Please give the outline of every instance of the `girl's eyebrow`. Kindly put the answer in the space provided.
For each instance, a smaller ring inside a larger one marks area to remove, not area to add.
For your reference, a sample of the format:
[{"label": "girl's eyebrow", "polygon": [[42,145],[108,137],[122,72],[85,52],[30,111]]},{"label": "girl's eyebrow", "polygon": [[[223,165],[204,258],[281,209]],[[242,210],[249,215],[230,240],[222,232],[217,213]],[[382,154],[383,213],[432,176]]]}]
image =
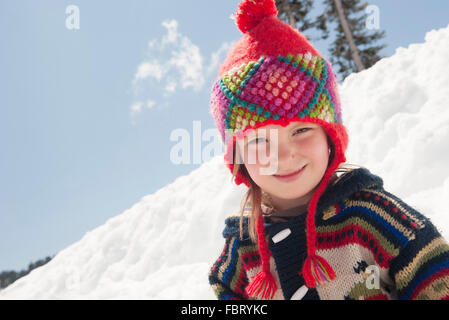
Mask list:
[{"label": "girl's eyebrow", "polygon": [[304,122],[297,122],[293,124],[292,127],[293,128],[300,127],[313,126],[313,124],[312,123]]},{"label": "girl's eyebrow", "polygon": [[265,128],[260,128],[256,130],[255,130],[248,134],[249,137],[256,137],[256,136],[258,137],[264,135],[262,136],[266,136],[269,130]]},{"label": "girl's eyebrow", "polygon": [[253,138],[257,136],[257,131],[253,130],[251,131],[245,135],[245,140],[247,140]]},{"label": "girl's eyebrow", "polygon": [[257,137],[257,132],[253,130],[251,131],[244,136],[243,141],[245,145],[252,139]]}]

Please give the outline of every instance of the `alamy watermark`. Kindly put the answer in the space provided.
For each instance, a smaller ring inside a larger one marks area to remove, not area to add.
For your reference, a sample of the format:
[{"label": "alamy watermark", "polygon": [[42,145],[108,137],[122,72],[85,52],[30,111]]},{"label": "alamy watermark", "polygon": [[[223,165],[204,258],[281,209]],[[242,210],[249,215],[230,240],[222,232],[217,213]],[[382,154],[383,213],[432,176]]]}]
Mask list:
[{"label": "alamy watermark", "polygon": [[366,288],[370,290],[375,289],[380,289],[380,271],[378,266],[376,265],[369,265],[365,270],[366,275],[367,273],[367,279],[366,277],[365,282]]},{"label": "alamy watermark", "polygon": [[366,7],[365,11],[368,16],[365,22],[365,25],[368,30],[373,30],[373,29],[377,30],[380,29],[380,10],[378,6],[374,5],[370,5]]},{"label": "alamy watermark", "polygon": [[70,5],[66,7],[65,14],[66,14],[65,25],[68,30],[79,30],[80,28],[80,11],[78,6],[74,5]]},{"label": "alamy watermark", "polygon": [[[201,121],[193,121],[192,134],[187,130],[182,128],[178,128],[172,131],[169,138],[170,142],[177,142],[171,147],[170,154],[170,161],[174,164],[200,164],[224,152],[225,145],[227,145],[232,134],[232,130],[226,130],[224,143],[217,128],[210,128],[202,131],[201,125]],[[267,135],[267,130],[262,130],[257,131],[257,139],[270,139],[269,148],[266,148],[267,144],[263,143],[259,143],[257,147],[247,147],[240,149],[239,154],[241,156],[235,159],[234,163],[243,164],[243,159],[246,159],[246,164],[258,164],[262,166],[269,166],[260,168],[260,174],[265,175],[270,175],[276,173],[278,168],[278,129],[269,129],[269,135]],[[234,159],[234,150],[230,150],[231,152],[230,159]]]}]

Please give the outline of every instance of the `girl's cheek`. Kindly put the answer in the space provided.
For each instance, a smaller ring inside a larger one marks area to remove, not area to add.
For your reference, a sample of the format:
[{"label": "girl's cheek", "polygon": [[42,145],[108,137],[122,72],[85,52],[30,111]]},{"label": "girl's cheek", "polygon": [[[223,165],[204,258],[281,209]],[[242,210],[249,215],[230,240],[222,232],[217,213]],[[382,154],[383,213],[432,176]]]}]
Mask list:
[{"label": "girl's cheek", "polygon": [[245,165],[248,172],[248,173],[252,179],[256,182],[257,185],[259,181],[260,181],[258,173],[259,171],[258,167],[255,165],[247,165],[249,164]]},{"label": "girl's cheek", "polygon": [[260,148],[259,150],[255,150],[249,151],[245,160],[245,166],[246,164],[248,171],[253,174],[252,175],[256,176],[260,176],[262,174],[259,172],[265,172],[265,168],[269,167],[271,162],[271,158],[267,155],[262,154]]},{"label": "girl's cheek", "polygon": [[256,184],[262,187],[263,186],[266,184],[267,175],[264,173],[265,171],[263,167],[258,165],[250,165],[245,167],[247,168],[249,174]]},{"label": "girl's cheek", "polygon": [[245,149],[245,157],[246,163],[253,165],[259,163],[259,160],[260,148],[259,148],[253,144],[249,144]]},{"label": "girl's cheek", "polygon": [[269,147],[263,147],[259,148],[255,148],[251,150],[249,150],[248,155],[248,163],[254,165],[258,167],[268,167],[273,160],[273,157],[277,157],[277,155],[272,155],[271,156]]},{"label": "girl's cheek", "polygon": [[322,150],[328,150],[328,146],[327,141],[325,137],[321,137],[319,134],[315,134],[303,140],[301,144],[304,150],[308,150],[311,153],[319,155],[324,151]]}]

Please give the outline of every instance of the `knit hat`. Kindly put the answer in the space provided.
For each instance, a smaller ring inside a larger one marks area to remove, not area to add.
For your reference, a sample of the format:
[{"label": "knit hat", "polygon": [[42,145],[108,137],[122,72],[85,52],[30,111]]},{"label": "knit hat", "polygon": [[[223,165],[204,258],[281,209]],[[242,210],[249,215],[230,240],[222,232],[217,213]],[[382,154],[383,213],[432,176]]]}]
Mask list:
[{"label": "knit hat", "polygon": [[[225,146],[224,162],[232,173],[234,168],[233,155],[236,140],[242,138],[251,130],[271,124],[286,126],[293,121],[316,123],[324,129],[333,144],[334,156],[310,201],[306,220],[307,244],[307,254],[302,271],[298,271],[304,278],[306,285],[310,288],[335,278],[335,274],[332,268],[324,258],[316,254],[315,217],[318,202],[339,165],[346,161],[345,154],[348,142],[347,130],[342,123],[341,107],[337,87],[336,77],[332,70],[331,65],[312,45],[301,33],[277,18],[277,11],[274,0],[243,0],[239,5],[235,17],[236,24],[244,35],[231,49],[219,70],[219,74],[212,88],[211,111]],[[247,293],[251,296],[271,299],[278,288],[270,271],[269,260],[271,253],[265,240],[263,215],[260,213],[256,226],[259,251],[262,262],[262,268],[247,287]],[[249,187],[249,183],[242,173],[238,172],[235,179],[237,185],[243,183]]]}]

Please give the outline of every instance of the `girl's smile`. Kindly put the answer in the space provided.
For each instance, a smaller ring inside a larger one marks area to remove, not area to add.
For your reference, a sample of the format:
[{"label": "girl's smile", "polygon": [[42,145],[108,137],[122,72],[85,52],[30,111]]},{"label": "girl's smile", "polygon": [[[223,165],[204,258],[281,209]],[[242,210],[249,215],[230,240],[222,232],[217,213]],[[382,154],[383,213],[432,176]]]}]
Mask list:
[{"label": "girl's smile", "polygon": [[302,168],[294,172],[286,174],[278,174],[280,175],[275,174],[274,176],[281,181],[286,183],[294,181],[301,175],[304,170],[305,170],[306,166],[303,166]]}]

